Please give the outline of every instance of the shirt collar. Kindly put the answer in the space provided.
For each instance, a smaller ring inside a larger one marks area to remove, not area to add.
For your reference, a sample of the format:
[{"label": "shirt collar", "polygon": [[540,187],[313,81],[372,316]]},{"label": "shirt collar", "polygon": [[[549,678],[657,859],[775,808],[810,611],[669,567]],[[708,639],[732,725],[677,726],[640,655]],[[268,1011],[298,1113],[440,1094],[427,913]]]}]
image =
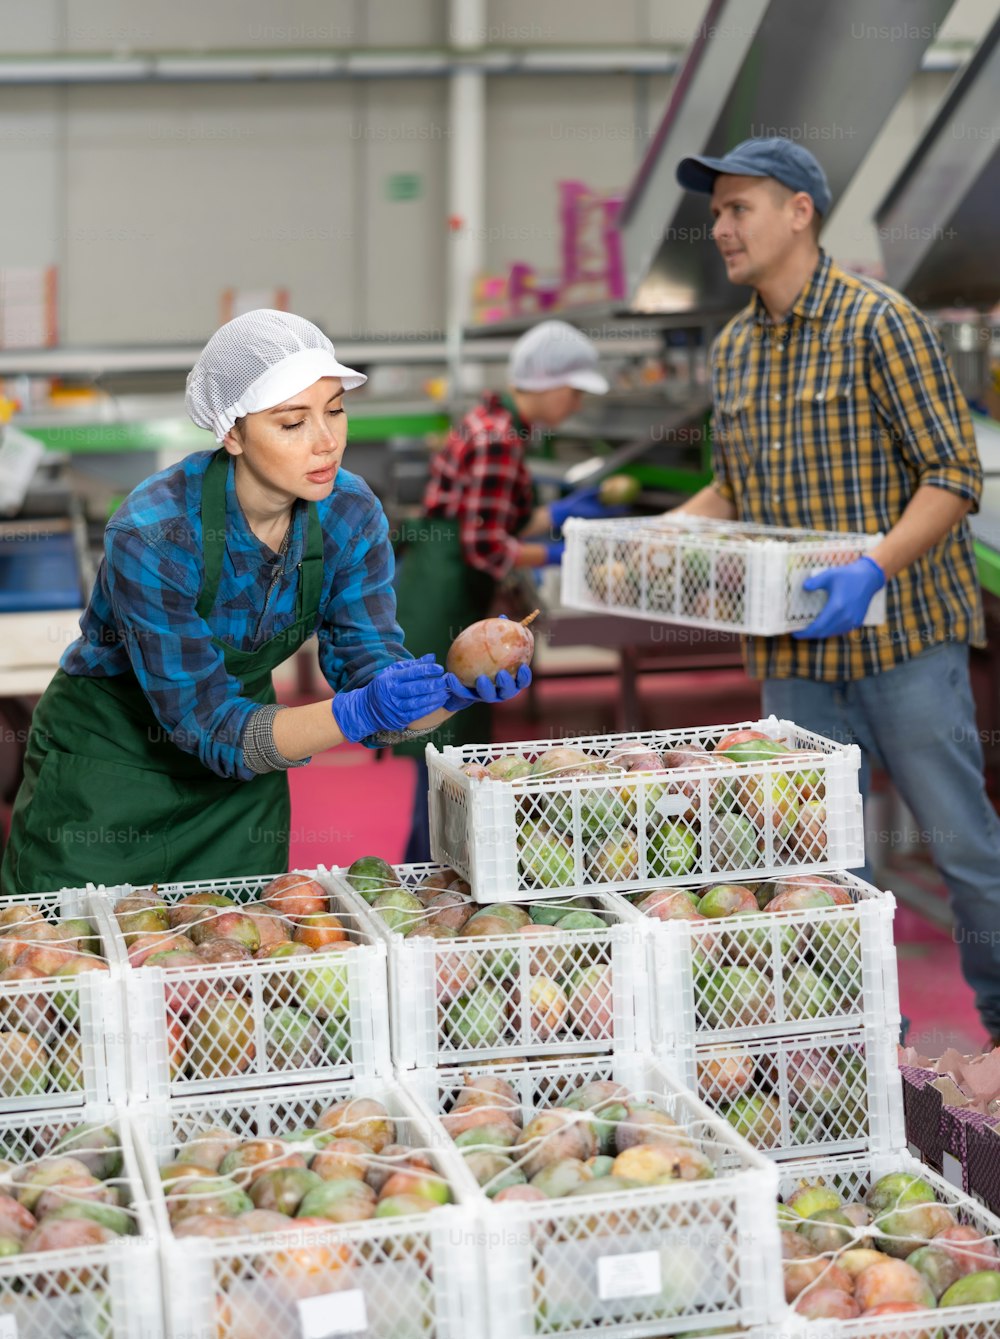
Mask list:
[{"label": "shirt collar", "polygon": [[[821,318],[832,295],[835,284],[833,263],[829,255],[820,249],[819,260],[809,280],[800,292],[787,316],[797,316],[803,319],[816,319]],[[758,292],[755,292],[752,304],[754,320],[760,324],[774,324]]]},{"label": "shirt collar", "polygon": [[304,527],[302,520],[309,504],[298,498],[293,505],[289,528],[288,541],[283,552],[276,554],[254,534],[245,516],[236,491],[234,461],[231,456],[226,481],[226,515],[227,535],[233,536],[239,549],[243,551],[249,550],[258,555],[261,561],[273,561],[275,557],[282,557],[286,568],[298,564],[302,556]]},{"label": "shirt collar", "polygon": [[511,417],[514,429],[518,437],[523,441],[527,441],[532,435],[532,426],[524,421],[518,412],[513,395],[505,390],[497,396],[498,401]]}]

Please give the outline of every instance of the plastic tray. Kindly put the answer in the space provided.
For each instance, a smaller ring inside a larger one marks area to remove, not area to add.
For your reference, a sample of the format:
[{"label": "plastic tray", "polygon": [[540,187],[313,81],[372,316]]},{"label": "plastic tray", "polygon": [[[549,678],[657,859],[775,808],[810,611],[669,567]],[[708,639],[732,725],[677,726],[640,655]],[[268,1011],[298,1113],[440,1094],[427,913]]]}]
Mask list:
[{"label": "plastic tray", "polygon": [[[123,1021],[121,971],[109,942],[110,927],[103,901],[84,889],[0,899],[0,915],[28,906],[37,907],[54,926],[68,918],[86,918],[96,933],[109,970],[66,977],[48,974],[25,980],[0,981],[0,1113],[112,1102],[125,1096],[126,1035]],[[55,939],[39,946],[61,951],[67,946]],[[14,929],[0,939],[0,946],[17,935]],[[17,1042],[10,1041],[10,1033],[20,1034]]]},{"label": "plastic tray", "polygon": [[[864,859],[862,802],[858,784],[860,754],[856,745],[842,745],[773,717],[761,721],[684,730],[529,741],[505,745],[429,746],[431,850],[435,860],[453,868],[470,883],[478,901],[523,900],[574,891],[627,891],[646,888],[702,884],[714,879],[763,878],[791,872],[835,870],[860,866]],[[533,759],[555,746],[571,746],[598,760],[623,743],[635,743],[659,753],[696,743],[709,749],[735,729],[751,728],[813,756],[778,757],[767,761],[681,766],[662,772],[634,772],[608,777],[552,775],[509,781],[471,778],[461,770],[470,762],[485,764],[502,754],[521,753]]]},{"label": "plastic tray", "polygon": [[[556,1198],[534,1203],[489,1201],[466,1168],[462,1168],[479,1200],[487,1257],[486,1275],[492,1339],[525,1339],[541,1335],[663,1336],[708,1326],[747,1325],[768,1319],[780,1304],[780,1260],[776,1221],[760,1213],[760,1205],[777,1195],[777,1172],[671,1079],[662,1067],[645,1057],[621,1055],[614,1058],[466,1068],[464,1074],[500,1077],[515,1087],[526,1123],[534,1113],[585,1081],[614,1078],[678,1121],[698,1138],[718,1171],[712,1180],[676,1182],[590,1197]],[[435,1116],[445,1113],[462,1084],[453,1070],[415,1071],[404,1081]]]},{"label": "plastic tray", "polygon": [[898,1026],[900,1015],[896,961],[892,932],[895,899],[847,873],[823,875],[849,891],[853,904],[814,910],[751,913],[702,921],[659,920],[625,903],[629,915],[640,915],[651,931],[649,940],[655,1041],[672,1047],[698,1041],[794,1035],[861,1026]]},{"label": "plastic tray", "polygon": [[865,1028],[823,1034],[695,1044],[662,1051],[662,1059],[671,1072],[754,1146],[775,1160],[857,1153],[880,1153],[904,1148],[904,1128],[901,1085],[896,1059],[898,1029]]},{"label": "plastic tray", "polygon": [[[113,947],[122,965],[129,1021],[128,1088],[132,1100],[154,1100],[201,1092],[231,1091],[306,1081],[329,1082],[332,1078],[382,1074],[390,1072],[385,945],[356,917],[354,905],[346,906],[326,874],[308,872],[330,892],[330,910],[339,915],[359,947],[347,953],[191,967],[131,966],[113,911],[130,887],[103,890],[108,902]],[[224,893],[242,904],[252,902],[275,875],[226,880],[185,882],[158,886],[157,893],[171,904],[196,891]],[[228,1022],[217,1027],[205,1010],[205,996],[230,996]],[[305,970],[323,974],[303,980]]]},{"label": "plastic tray", "polygon": [[[882,535],[808,531],[673,515],[653,520],[644,518],[595,521],[569,520],[564,528],[566,547],[562,565],[562,603],[571,608],[602,611],[638,618],[761,636],[774,636],[806,626],[823,609],[826,593],[801,589],[804,578],[823,569],[848,564],[880,542]],[[885,587],[872,598],[864,622],[874,625],[886,622]]]},{"label": "plastic tray", "polygon": [[[606,927],[571,931],[559,929],[451,939],[408,938],[396,933],[349,887],[344,869],[330,875],[341,896],[356,905],[358,916],[384,938],[388,948],[393,1059],[398,1066],[423,1068],[493,1058],[590,1054],[615,1049],[645,1051],[650,1043],[649,1001],[645,970],[646,948],[642,925],[635,925],[620,900],[596,893],[591,899]],[[394,867],[403,887],[411,890],[442,866],[422,864]],[[520,1009],[521,998],[535,999],[534,1008]],[[580,989],[573,991],[572,982],[581,972]]]},{"label": "plastic tray", "polygon": [[[178,1339],[289,1339],[353,1333],[379,1339],[467,1339],[485,1334],[477,1236],[466,1198],[465,1170],[402,1087],[386,1079],[301,1086],[223,1097],[188,1098],[150,1105],[134,1122],[137,1146],[159,1235],[169,1332]],[[306,1128],[333,1102],[362,1095],[382,1101],[397,1122],[397,1142],[427,1149],[437,1170],[448,1178],[458,1202],[427,1213],[316,1228],[294,1234],[244,1235],[224,1240],[173,1236],[156,1168],[172,1159],[177,1146],[206,1127],[223,1127],[245,1138],[281,1135]],[[310,1255],[289,1255],[298,1248]]]},{"label": "plastic tray", "polygon": [[[828,1320],[809,1322],[789,1311],[782,1322],[765,1332],[775,1339],[933,1339],[994,1339],[1000,1332],[1000,1302],[971,1306],[940,1308],[914,1313],[876,1317],[870,1316],[848,1321]],[[892,1152],[868,1157],[834,1158],[787,1164],[781,1168],[781,1194],[790,1194],[802,1181],[827,1183],[851,1201],[862,1197],[874,1181],[891,1172],[906,1172],[920,1177],[933,1187],[939,1200],[952,1208],[961,1222],[968,1223],[995,1240],[1000,1236],[1000,1221],[964,1195],[939,1176],[905,1153]]]},{"label": "plastic tray", "polygon": [[161,1306],[159,1264],[153,1221],[143,1188],[129,1127],[113,1107],[57,1108],[46,1113],[44,1126],[35,1118],[7,1115],[0,1117],[0,1154],[16,1162],[47,1156],[63,1131],[89,1121],[114,1126],[119,1133],[123,1158],[122,1174],[115,1180],[133,1219],[135,1233],[105,1244],[73,1250],[34,1252],[0,1259],[0,1333],[7,1339],[130,1339],[161,1339],[164,1333]]}]

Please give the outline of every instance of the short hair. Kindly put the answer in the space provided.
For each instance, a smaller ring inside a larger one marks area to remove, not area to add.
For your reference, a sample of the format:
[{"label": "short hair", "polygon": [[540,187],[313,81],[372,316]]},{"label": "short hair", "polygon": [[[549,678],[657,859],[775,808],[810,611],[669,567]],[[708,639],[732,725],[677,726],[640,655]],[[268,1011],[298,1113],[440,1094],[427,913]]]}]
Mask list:
[{"label": "short hair", "polygon": [[[779,204],[791,196],[798,193],[774,178],[770,177],[766,179],[772,191],[773,196]],[[824,217],[817,209],[813,199],[813,213],[810,223],[810,231],[814,241],[818,241],[819,236],[825,221]]]}]

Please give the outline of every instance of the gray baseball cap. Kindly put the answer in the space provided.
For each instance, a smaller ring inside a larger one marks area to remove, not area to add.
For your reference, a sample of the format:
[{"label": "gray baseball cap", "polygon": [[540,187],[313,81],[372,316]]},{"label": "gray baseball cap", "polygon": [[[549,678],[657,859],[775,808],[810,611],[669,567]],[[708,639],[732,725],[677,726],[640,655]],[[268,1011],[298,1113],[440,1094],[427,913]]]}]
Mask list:
[{"label": "gray baseball cap", "polygon": [[610,384],[598,369],[598,353],[590,339],[579,330],[563,321],[552,319],[541,322],[518,339],[511,352],[508,368],[508,381],[517,389],[528,391],[543,391],[567,386],[595,394],[606,394]]},{"label": "gray baseball cap", "polygon": [[746,139],[720,158],[708,156],[690,156],[681,160],[676,171],[677,182],[687,190],[711,194],[717,177],[722,174],[771,177],[795,192],[804,191],[810,195],[819,214],[825,217],[829,212],[832,202],[832,194],[823,168],[811,152],[802,146],[783,137]]}]

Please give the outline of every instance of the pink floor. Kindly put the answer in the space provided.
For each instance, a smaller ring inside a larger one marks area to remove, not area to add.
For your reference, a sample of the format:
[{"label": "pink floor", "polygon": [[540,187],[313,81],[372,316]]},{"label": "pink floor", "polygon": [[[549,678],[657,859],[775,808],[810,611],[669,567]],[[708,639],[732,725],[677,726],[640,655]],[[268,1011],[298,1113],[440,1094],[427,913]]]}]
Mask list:
[{"label": "pink floor", "polygon": [[[395,863],[402,859],[413,793],[413,764],[408,760],[377,756],[361,747],[348,746],[317,757],[309,767],[291,772],[293,807],[291,858],[293,867],[347,864],[362,854],[377,854]],[[910,1018],[909,1043],[934,1056],[953,1044],[966,1053],[980,1050],[987,1039],[958,966],[957,951],[950,938],[908,908],[899,907],[895,925],[902,1012]],[[754,688],[740,675],[718,670],[710,673],[651,677],[643,686],[643,728],[673,728],[691,724],[729,723],[759,714]],[[590,679],[539,684],[532,721],[518,702],[496,712],[498,738],[514,740],[613,730],[614,680]]]}]

